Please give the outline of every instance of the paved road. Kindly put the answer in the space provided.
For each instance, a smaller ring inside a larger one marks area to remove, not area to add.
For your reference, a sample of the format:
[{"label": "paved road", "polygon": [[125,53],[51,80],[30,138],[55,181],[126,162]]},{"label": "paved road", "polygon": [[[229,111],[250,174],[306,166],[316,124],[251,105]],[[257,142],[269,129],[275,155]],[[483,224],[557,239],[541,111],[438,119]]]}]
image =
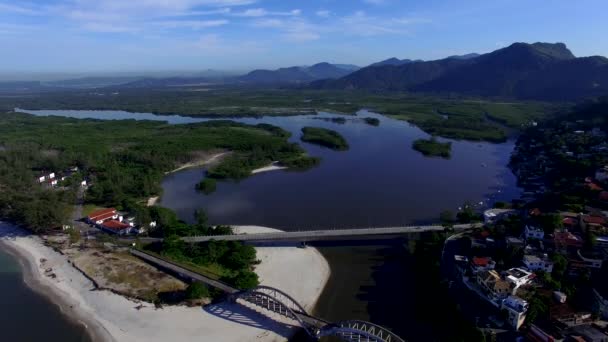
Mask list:
[{"label": "paved road", "polygon": [[[410,233],[416,233],[434,231],[444,231],[445,227],[437,225],[419,226],[397,227],[375,228],[348,229],[326,230],[302,231],[294,232],[281,232],[229,235],[185,237],[182,239],[187,242],[206,242],[212,240],[237,241],[287,241],[304,242],[328,240],[373,237],[393,236]],[[454,230],[459,231],[470,229],[480,226],[479,224],[463,224],[454,226]]]}]

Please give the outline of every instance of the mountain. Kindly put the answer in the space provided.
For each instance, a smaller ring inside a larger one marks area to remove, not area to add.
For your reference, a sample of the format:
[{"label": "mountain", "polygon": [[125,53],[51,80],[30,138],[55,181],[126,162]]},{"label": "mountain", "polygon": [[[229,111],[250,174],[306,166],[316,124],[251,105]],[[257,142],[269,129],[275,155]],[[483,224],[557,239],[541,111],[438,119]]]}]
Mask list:
[{"label": "mountain", "polygon": [[43,83],[45,86],[54,87],[67,88],[82,89],[97,88],[120,85],[133,82],[138,80],[143,77],[129,76],[123,77],[119,76],[117,77],[85,77],[79,78],[45,82]]},{"label": "mountain", "polygon": [[546,100],[569,101],[608,93],[608,59],[601,57],[576,58],[564,43],[536,43],[532,44],[515,43],[507,47],[482,55],[454,56],[435,61],[415,62],[399,65],[372,66],[361,69],[345,77],[335,80],[322,80],[311,83],[313,88],[344,89],[393,90],[433,93]]},{"label": "mountain", "polygon": [[480,56],[480,54],[474,53],[468,53],[470,54],[460,55],[453,55],[446,58],[461,59],[471,59],[476,58]]},{"label": "mountain", "polygon": [[324,62],[307,67],[297,67],[282,68],[275,70],[255,70],[237,79],[241,82],[247,83],[266,84],[302,83],[322,79],[333,79],[343,77],[359,68],[355,66],[345,65],[337,65]]},{"label": "mountain", "polygon": [[345,77],[335,80],[322,80],[311,83],[312,88],[339,89],[356,89],[379,90],[406,90],[416,85],[438,78],[449,70],[470,63],[468,60],[448,59],[424,62],[415,62],[399,65],[390,65],[370,66],[359,70]]},{"label": "mountain", "polygon": [[206,85],[214,83],[217,83],[217,80],[213,80],[205,77],[171,77],[167,78],[145,78],[124,84],[120,85],[121,88],[160,88],[164,87],[197,86]]},{"label": "mountain", "polygon": [[369,67],[388,66],[386,65],[393,66],[397,66],[412,63],[413,61],[409,59],[405,59],[401,60],[395,57],[394,57],[369,65]]}]

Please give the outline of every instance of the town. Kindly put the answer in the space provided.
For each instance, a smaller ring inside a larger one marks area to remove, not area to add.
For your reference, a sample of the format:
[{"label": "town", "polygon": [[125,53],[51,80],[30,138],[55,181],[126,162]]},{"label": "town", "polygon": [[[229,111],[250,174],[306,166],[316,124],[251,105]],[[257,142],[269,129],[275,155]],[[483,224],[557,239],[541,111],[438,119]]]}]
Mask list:
[{"label": "town", "polygon": [[[459,237],[468,241],[454,256],[451,279],[488,305],[477,305],[477,315],[482,317],[482,307],[490,307],[486,327],[477,326],[497,340],[512,340],[519,337],[527,341],[608,341],[608,283],[605,270],[608,257],[608,151],[606,135],[592,118],[577,116],[564,121],[533,125],[520,137],[511,161],[511,165],[523,189],[523,197],[510,203],[496,203],[493,208],[485,211],[478,218],[484,222],[484,229],[452,235],[448,240]],[[448,228],[452,225],[448,219],[445,224]]]}]

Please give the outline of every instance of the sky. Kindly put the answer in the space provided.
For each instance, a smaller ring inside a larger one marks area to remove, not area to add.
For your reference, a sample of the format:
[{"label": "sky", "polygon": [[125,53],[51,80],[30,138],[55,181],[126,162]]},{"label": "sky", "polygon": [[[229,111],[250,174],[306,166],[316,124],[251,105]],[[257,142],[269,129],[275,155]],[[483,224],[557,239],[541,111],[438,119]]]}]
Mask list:
[{"label": "sky", "polygon": [[608,55],[608,19],[608,0],[560,0],[542,1],[518,0],[176,0],[0,0],[0,73],[38,72],[135,72],[167,70],[244,70],[314,64],[323,61],[364,66],[391,57],[428,60],[473,52],[484,53],[518,42],[565,42],[576,56]]}]

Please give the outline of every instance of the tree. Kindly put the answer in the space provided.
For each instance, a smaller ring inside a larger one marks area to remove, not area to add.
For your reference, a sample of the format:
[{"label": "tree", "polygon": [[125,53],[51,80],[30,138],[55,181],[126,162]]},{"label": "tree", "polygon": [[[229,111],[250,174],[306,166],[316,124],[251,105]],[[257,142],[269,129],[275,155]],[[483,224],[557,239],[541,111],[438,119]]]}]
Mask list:
[{"label": "tree", "polygon": [[545,214],[540,217],[540,219],[541,225],[546,235],[547,234],[552,234],[557,230],[561,229],[563,226],[563,220],[560,214]]},{"label": "tree", "polygon": [[440,213],[440,220],[443,226],[447,228],[449,228],[453,227],[453,222],[454,224],[455,218],[453,212],[448,210],[445,210]]},{"label": "tree", "polygon": [[562,280],[567,268],[568,261],[567,260],[563,255],[559,254],[555,254],[552,256],[552,260],[554,264],[552,274],[553,278],[559,281],[561,281]]},{"label": "tree", "polygon": [[462,208],[457,214],[458,221],[461,223],[470,223],[477,219],[478,217],[473,209],[473,205],[469,202],[465,202],[462,207]]},{"label": "tree", "polygon": [[234,276],[227,279],[231,284],[239,289],[245,290],[254,288],[259,285],[259,279],[257,274],[251,271],[245,270],[239,272]]},{"label": "tree", "polygon": [[192,282],[185,291],[186,299],[193,300],[197,299],[206,298],[210,296],[209,290],[207,286],[199,282]]}]

